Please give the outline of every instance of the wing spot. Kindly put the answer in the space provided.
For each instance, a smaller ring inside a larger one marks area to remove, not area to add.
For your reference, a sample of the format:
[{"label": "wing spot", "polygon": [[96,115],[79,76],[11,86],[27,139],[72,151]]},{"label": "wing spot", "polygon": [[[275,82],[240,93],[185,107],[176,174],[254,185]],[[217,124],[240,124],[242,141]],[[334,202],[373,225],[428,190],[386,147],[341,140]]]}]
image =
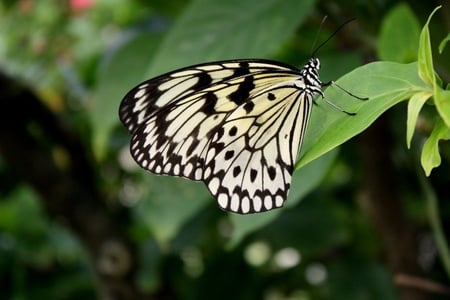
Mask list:
[{"label": "wing spot", "polygon": [[262,202],[260,197],[258,196],[257,196],[253,198],[253,208],[255,212],[257,212],[261,211],[262,206]]},{"label": "wing spot", "polygon": [[145,86],[143,86],[139,87],[139,90],[135,93],[134,97],[135,99],[140,98],[145,94],[146,90],[145,91]]},{"label": "wing spot", "polygon": [[167,163],[164,168],[164,173],[169,173],[172,167],[172,164],[171,163]]},{"label": "wing spot", "polygon": [[226,210],[228,206],[228,196],[226,194],[222,193],[218,195],[217,200],[217,201],[219,205],[222,209]]},{"label": "wing spot", "polygon": [[230,136],[236,136],[238,130],[236,126],[234,126],[228,131],[230,132],[228,132]]},{"label": "wing spot", "polygon": [[254,89],[255,87],[253,80],[253,76],[247,76],[242,82],[239,86],[237,90],[229,95],[228,98],[232,101],[238,105],[240,105],[244,103],[244,101],[248,99],[250,95],[250,91]]},{"label": "wing spot", "polygon": [[243,214],[244,212],[244,214],[249,212],[250,210],[250,201],[248,197],[246,195],[241,201],[241,210]]},{"label": "wing spot", "polygon": [[240,166],[236,166],[233,170],[233,176],[236,177],[241,173],[241,169]]},{"label": "wing spot", "polygon": [[173,169],[173,174],[175,175],[179,175],[180,173],[180,165],[178,164],[176,164]]},{"label": "wing spot", "polygon": [[201,180],[202,178],[202,171],[201,169],[197,169],[195,170],[194,179],[197,180]]},{"label": "wing spot", "polygon": [[148,164],[148,160],[144,159],[141,163],[141,165],[143,168],[147,168]]},{"label": "wing spot", "polygon": [[[215,177],[211,179],[208,184],[208,187],[210,191],[213,195],[217,195],[218,190],[219,188],[220,182],[219,178]],[[218,199],[220,196],[219,194],[219,196]]]},{"label": "wing spot", "polygon": [[268,168],[268,172],[269,178],[273,181],[275,179],[276,175],[276,171],[275,167],[271,166]]},{"label": "wing spot", "polygon": [[268,210],[272,209],[273,205],[273,202],[270,196],[268,195],[267,194],[264,198],[264,207]]},{"label": "wing spot", "polygon": [[234,150],[230,150],[226,152],[224,158],[226,159],[224,160],[228,160],[232,158],[233,158],[235,153]]},{"label": "wing spot", "polygon": [[247,114],[251,112],[254,108],[255,105],[254,104],[252,101],[250,101],[246,103],[243,107]]},{"label": "wing spot", "polygon": [[268,93],[268,100],[272,101],[276,99],[276,98],[275,94],[271,93]]},{"label": "wing spot", "polygon": [[284,200],[282,196],[278,195],[277,195],[275,199],[275,205],[276,207],[280,207],[283,206]]},{"label": "wing spot", "polygon": [[209,166],[204,172],[204,178],[208,178],[211,174],[211,169]]},{"label": "wing spot", "polygon": [[215,108],[217,101],[217,96],[212,92],[207,92],[205,95],[205,101],[202,108],[202,113],[203,111],[206,115],[210,115],[216,112],[215,109]]},{"label": "wing spot", "polygon": [[239,196],[237,194],[233,194],[232,198],[231,196],[230,206],[231,210],[235,212],[237,212],[239,209],[239,203],[240,205]]},{"label": "wing spot", "polygon": [[190,163],[189,163],[184,167],[183,174],[184,176],[189,177],[193,169],[193,165]]},{"label": "wing spot", "polygon": [[250,174],[250,179],[252,183],[254,182],[257,176],[258,172],[256,169],[251,169]]}]

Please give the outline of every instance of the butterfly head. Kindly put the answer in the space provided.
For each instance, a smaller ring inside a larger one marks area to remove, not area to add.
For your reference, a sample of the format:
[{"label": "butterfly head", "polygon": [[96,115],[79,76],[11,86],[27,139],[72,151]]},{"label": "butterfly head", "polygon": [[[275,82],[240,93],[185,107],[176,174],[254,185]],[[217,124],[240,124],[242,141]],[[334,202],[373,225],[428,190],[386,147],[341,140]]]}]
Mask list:
[{"label": "butterfly head", "polygon": [[320,62],[318,58],[313,57],[311,58],[310,59],[305,67],[309,69],[313,69],[317,72],[320,68]]},{"label": "butterfly head", "polygon": [[319,77],[318,72],[320,68],[320,62],[318,58],[313,57],[309,59],[309,60],[304,66],[301,70],[301,74],[305,77],[313,77],[317,80],[315,81],[319,81]]},{"label": "butterfly head", "polygon": [[313,57],[309,59],[309,60],[300,71],[301,78],[302,84],[305,84],[308,88],[308,89],[314,93],[321,93],[322,83],[319,78],[319,74],[318,74],[320,67],[320,62],[318,58]]}]

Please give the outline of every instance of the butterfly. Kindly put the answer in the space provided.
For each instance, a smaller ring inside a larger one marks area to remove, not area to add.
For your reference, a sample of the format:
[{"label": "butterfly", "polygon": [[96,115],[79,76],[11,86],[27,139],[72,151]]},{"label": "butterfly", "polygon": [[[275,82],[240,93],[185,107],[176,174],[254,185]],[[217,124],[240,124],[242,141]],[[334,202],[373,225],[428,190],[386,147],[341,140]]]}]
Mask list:
[{"label": "butterfly", "polygon": [[246,59],[219,61],[195,65],[170,72],[141,83],[127,93],[120,104],[119,115],[122,122],[132,135],[130,146],[131,155],[141,167],[155,174],[177,176],[204,182],[212,195],[223,210],[242,214],[262,212],[283,206],[289,192],[293,170],[307,127],[315,97],[320,96],[324,99],[322,89],[333,82],[323,83],[319,78],[320,60],[313,57],[301,69],[279,62],[261,59]]}]

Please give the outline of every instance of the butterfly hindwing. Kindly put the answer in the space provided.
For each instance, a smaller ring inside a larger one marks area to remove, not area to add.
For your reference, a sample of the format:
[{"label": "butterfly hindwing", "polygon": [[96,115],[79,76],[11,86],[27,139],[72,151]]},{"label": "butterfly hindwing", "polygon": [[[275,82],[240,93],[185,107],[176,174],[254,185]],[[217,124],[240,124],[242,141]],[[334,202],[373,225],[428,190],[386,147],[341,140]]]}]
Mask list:
[{"label": "butterfly hindwing", "polygon": [[[291,176],[298,150],[310,114],[312,99],[304,99],[301,90],[293,86],[292,80],[277,86],[250,96],[248,101],[239,107],[226,117],[219,130],[213,135],[206,158],[204,181],[223,209],[241,213],[259,212],[282,206],[287,196],[291,181]],[[253,110],[246,108],[251,101]]]},{"label": "butterfly hindwing", "polygon": [[[234,60],[197,65],[165,74],[140,84],[127,94],[121,104],[119,112],[122,122],[132,134],[131,153],[140,166],[154,173],[184,177],[204,181],[222,209],[240,213],[259,212],[282,206],[288,194],[294,163],[304,134],[311,110],[313,93],[321,93],[316,69],[310,60],[309,69],[299,70],[280,63],[264,60]],[[312,68],[314,74],[303,74]]]}]

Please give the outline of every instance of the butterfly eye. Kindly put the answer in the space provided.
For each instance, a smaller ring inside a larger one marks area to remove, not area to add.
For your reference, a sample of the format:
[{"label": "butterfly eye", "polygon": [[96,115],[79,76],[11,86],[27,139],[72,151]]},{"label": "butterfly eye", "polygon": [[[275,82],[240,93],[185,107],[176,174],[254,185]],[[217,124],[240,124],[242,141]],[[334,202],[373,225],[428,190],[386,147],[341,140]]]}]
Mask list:
[{"label": "butterfly eye", "polygon": [[314,65],[317,70],[321,69],[320,68],[320,63],[319,59],[315,58],[314,59]]}]

